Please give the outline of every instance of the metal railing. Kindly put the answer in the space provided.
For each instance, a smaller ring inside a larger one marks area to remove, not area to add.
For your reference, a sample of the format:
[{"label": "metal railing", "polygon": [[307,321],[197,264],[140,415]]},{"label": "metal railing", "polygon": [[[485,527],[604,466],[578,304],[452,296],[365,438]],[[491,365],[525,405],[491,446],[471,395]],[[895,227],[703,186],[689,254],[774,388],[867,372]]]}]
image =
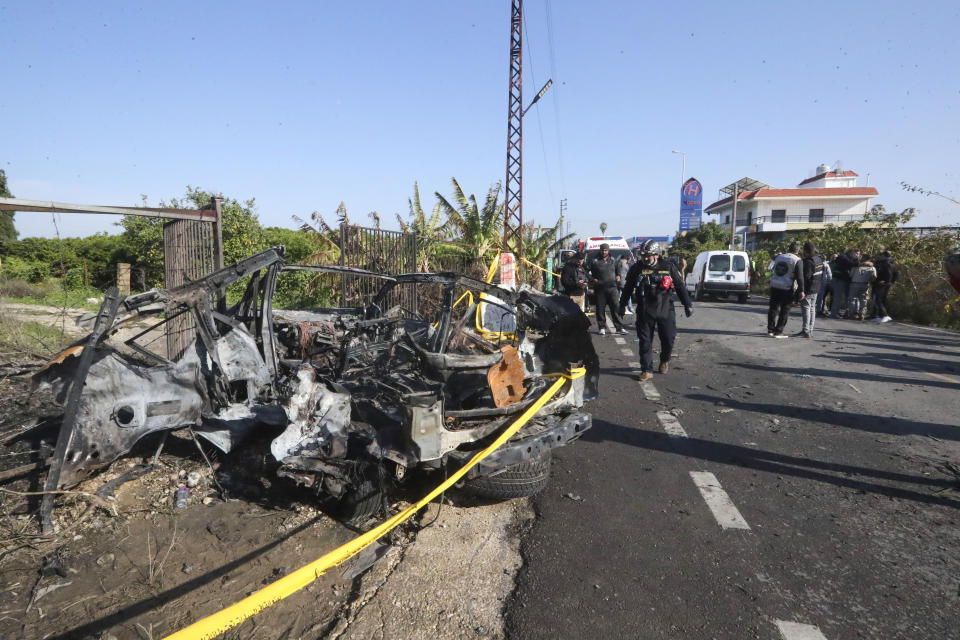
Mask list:
[{"label": "metal railing", "polygon": [[[417,234],[397,231],[390,231],[347,224],[340,224],[341,265],[392,275],[415,272],[417,268]],[[358,307],[370,301],[383,285],[383,280],[344,274],[341,278],[341,307]],[[398,304],[411,311],[416,312],[418,303],[416,289],[410,285],[396,288],[387,301],[391,305]]]},{"label": "metal railing", "polygon": [[[865,214],[845,214],[814,216],[812,220],[810,214],[793,214],[781,216],[762,216],[755,218],[737,218],[737,226],[746,226],[770,223],[805,224],[842,224],[848,222],[862,221]],[[724,227],[729,226],[729,219],[722,223]]]}]

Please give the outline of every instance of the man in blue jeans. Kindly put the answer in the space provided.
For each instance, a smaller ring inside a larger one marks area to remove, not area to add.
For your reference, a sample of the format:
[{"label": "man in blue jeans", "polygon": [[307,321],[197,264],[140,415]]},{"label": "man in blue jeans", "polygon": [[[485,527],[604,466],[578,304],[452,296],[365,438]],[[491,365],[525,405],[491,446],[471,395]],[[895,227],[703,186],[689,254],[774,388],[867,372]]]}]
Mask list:
[{"label": "man in blue jeans", "polygon": [[825,262],[821,256],[816,252],[816,246],[808,240],[803,247],[802,269],[803,273],[802,295],[800,295],[800,305],[803,319],[801,331],[795,336],[811,339],[816,317],[816,312],[815,308],[818,301],[818,296],[824,272]]}]

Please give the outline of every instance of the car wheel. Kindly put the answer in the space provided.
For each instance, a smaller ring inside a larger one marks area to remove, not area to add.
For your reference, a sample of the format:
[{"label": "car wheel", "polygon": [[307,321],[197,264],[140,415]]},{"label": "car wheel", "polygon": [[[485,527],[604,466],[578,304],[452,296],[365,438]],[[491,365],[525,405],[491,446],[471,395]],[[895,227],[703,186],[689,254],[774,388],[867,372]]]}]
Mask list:
[{"label": "car wheel", "polygon": [[695,301],[702,301],[704,296],[703,286],[701,282],[696,285],[694,297]]},{"label": "car wheel", "polygon": [[744,293],[742,293],[738,295],[738,302],[742,304],[742,303],[746,303],[748,299],[748,294]]},{"label": "car wheel", "polygon": [[506,467],[503,471],[492,476],[480,477],[465,481],[463,490],[477,496],[499,499],[507,499],[531,496],[543,490],[549,482],[552,455],[550,451],[545,451],[535,458]]}]

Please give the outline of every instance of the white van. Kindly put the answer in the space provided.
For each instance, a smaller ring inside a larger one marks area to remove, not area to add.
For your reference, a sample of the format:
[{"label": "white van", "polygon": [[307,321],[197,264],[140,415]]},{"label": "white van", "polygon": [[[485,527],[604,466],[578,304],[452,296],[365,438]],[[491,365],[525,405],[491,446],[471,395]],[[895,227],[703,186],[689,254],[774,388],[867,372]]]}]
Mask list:
[{"label": "white van", "polygon": [[695,300],[702,300],[705,294],[727,297],[731,294],[737,295],[738,302],[746,303],[750,290],[750,262],[748,254],[742,251],[704,251],[698,255],[692,269],[685,282],[688,292],[692,294]]}]

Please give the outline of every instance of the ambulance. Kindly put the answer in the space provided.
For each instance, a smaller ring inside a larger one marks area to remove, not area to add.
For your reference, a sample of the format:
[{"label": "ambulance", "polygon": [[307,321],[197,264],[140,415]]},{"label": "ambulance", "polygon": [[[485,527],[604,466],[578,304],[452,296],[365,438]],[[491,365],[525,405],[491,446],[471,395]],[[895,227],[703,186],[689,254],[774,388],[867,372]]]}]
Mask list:
[{"label": "ambulance", "polygon": [[600,236],[600,237],[581,238],[578,243],[578,250],[582,252],[585,256],[584,267],[589,271],[591,264],[600,255],[600,246],[605,243],[609,245],[610,253],[614,259],[618,259],[624,255],[628,256],[632,263],[633,255],[627,240],[622,236]]}]

